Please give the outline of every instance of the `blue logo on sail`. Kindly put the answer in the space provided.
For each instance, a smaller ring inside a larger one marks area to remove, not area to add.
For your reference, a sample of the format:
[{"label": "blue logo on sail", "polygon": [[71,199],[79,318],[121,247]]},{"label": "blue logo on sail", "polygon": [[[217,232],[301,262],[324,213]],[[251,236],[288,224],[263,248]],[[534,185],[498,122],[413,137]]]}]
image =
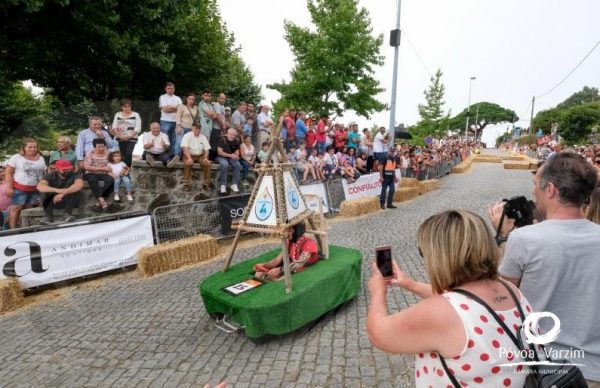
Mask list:
[{"label": "blue logo on sail", "polygon": [[288,201],[292,207],[294,209],[298,209],[300,202],[296,188],[291,184],[289,184],[288,188],[287,197]]},{"label": "blue logo on sail", "polygon": [[255,215],[259,221],[264,221],[268,219],[272,213],[273,209],[273,200],[267,189],[259,197],[256,201],[255,208]]}]

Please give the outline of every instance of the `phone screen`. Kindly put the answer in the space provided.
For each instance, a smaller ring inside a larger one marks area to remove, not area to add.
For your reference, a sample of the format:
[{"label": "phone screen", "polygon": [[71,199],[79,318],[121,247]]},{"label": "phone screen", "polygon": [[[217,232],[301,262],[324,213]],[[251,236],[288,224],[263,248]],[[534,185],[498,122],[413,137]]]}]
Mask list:
[{"label": "phone screen", "polygon": [[383,277],[393,277],[393,271],[391,259],[391,248],[389,245],[384,247],[380,247],[376,248],[376,262],[377,266]]}]

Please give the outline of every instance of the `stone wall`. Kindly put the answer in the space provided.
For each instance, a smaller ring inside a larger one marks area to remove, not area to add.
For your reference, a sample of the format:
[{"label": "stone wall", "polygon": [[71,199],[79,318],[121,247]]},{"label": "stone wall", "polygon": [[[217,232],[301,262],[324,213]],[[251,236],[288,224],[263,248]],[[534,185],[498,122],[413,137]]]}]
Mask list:
[{"label": "stone wall", "polygon": [[[96,205],[96,200],[86,182],[83,191],[82,208],[76,211],[75,215],[79,218],[88,218],[103,215],[107,213],[117,213],[142,210],[151,213],[156,207],[204,200],[221,196],[219,192],[220,186],[218,182],[220,174],[219,164],[211,164],[212,190],[206,190],[202,188],[203,180],[202,168],[197,164],[193,165],[192,170],[191,191],[183,191],[183,162],[173,168],[169,168],[162,166],[151,166],[144,161],[133,161],[130,176],[132,181],[134,202],[128,202],[125,196],[125,189],[121,186],[121,202],[113,202],[112,190],[108,200],[109,208],[105,211],[101,211]],[[44,215],[42,208],[24,209],[21,214],[21,225],[25,227],[37,225]],[[238,185],[241,193],[249,193],[256,180],[256,174],[251,170],[246,183]],[[227,195],[231,194],[230,186],[232,178],[232,172],[230,168],[227,183]],[[57,210],[54,217],[59,221],[62,215],[62,210]]]},{"label": "stone wall", "polygon": [[[174,168],[169,168],[162,166],[151,166],[144,161],[134,161],[132,167],[130,175],[135,189],[135,202],[132,210],[143,210],[151,213],[156,207],[204,200],[221,196],[219,192],[220,187],[219,183],[220,169],[218,164],[212,164],[211,168],[212,188],[208,190],[202,188],[203,183],[203,174],[202,169],[198,164],[194,164],[192,168],[191,191],[183,191],[183,163]],[[247,179],[248,184],[239,184],[240,193],[250,192],[256,179],[255,173],[251,171]],[[232,194],[230,188],[232,172],[230,168],[227,183],[227,195]]]}]

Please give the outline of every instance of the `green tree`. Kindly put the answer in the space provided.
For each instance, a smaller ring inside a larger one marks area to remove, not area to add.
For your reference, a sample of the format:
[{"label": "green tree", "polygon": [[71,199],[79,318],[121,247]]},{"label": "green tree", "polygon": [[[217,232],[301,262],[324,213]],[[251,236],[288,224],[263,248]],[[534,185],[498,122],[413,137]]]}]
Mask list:
[{"label": "green tree", "polygon": [[583,104],[587,103],[591,103],[600,101],[600,97],[598,88],[592,87],[584,86],[582,90],[573,94],[561,103],[557,105],[557,108],[569,108],[574,106]]},{"label": "green tree", "polygon": [[546,134],[550,133],[554,125],[558,124],[560,121],[564,112],[564,109],[558,108],[554,108],[545,110],[538,112],[534,118],[532,128],[537,131],[537,129],[541,129]]},{"label": "green tree", "polygon": [[591,103],[573,106],[569,109],[565,110],[559,123],[558,134],[563,138],[566,143],[571,144],[587,141],[587,137],[591,132],[593,127],[600,125],[600,103]]},{"label": "green tree", "polygon": [[442,118],[443,114],[443,105],[445,104],[444,99],[445,87],[441,81],[442,73],[441,69],[438,69],[434,76],[430,77],[431,82],[427,90],[424,91],[426,101],[425,105],[421,104],[418,105],[418,109],[422,122],[434,122]]},{"label": "green tree", "polygon": [[496,148],[498,148],[500,144],[507,142],[512,139],[512,134],[508,131],[502,134],[497,137],[495,142]]},{"label": "green tree", "polygon": [[297,61],[291,73],[291,81],[271,84],[269,88],[279,91],[284,99],[292,106],[300,107],[314,114],[335,112],[336,116],[342,116],[344,111],[353,110],[360,116],[369,117],[372,113],[384,110],[387,106],[373,97],[383,91],[378,82],[373,76],[375,66],[383,65],[383,58],[379,51],[383,39],[381,35],[377,37],[371,36],[372,30],[367,10],[363,8],[358,9],[358,0],[310,0],[307,4],[315,30],[299,26],[289,21],[284,21],[285,36]]},{"label": "green tree", "polygon": [[228,32],[221,18],[215,0],[149,0],[143,2],[110,0],[98,1],[48,0],[13,0],[0,4],[0,22],[3,27],[0,31],[0,66],[8,80],[31,80],[37,85],[47,88],[66,106],[77,104],[86,99],[93,101],[108,101],[123,97],[146,101],[156,101],[165,81],[170,80],[176,82],[181,92],[200,91],[205,88],[229,92],[234,100],[256,100],[260,97],[258,89],[234,46],[233,36]]},{"label": "green tree", "polygon": [[[513,122],[518,121],[518,117],[514,111],[500,106],[497,104],[489,102],[480,102],[470,106],[469,115],[471,125],[469,129],[469,133],[474,135],[475,139],[480,140],[483,131],[487,125],[492,124],[493,125],[506,122]],[[449,127],[454,131],[461,133],[464,131],[467,115],[467,108],[449,120]]]}]

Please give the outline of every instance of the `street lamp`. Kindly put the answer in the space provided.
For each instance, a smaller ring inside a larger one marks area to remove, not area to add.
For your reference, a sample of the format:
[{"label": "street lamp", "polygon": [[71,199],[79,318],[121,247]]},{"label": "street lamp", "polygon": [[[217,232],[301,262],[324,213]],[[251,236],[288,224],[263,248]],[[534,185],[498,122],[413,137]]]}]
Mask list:
[{"label": "street lamp", "polygon": [[473,76],[471,77],[470,78],[469,86],[468,103],[467,114],[465,128],[465,141],[467,141],[468,136],[468,132],[467,132],[469,124],[470,101],[471,97],[471,93],[472,81],[476,79],[477,78]]}]

